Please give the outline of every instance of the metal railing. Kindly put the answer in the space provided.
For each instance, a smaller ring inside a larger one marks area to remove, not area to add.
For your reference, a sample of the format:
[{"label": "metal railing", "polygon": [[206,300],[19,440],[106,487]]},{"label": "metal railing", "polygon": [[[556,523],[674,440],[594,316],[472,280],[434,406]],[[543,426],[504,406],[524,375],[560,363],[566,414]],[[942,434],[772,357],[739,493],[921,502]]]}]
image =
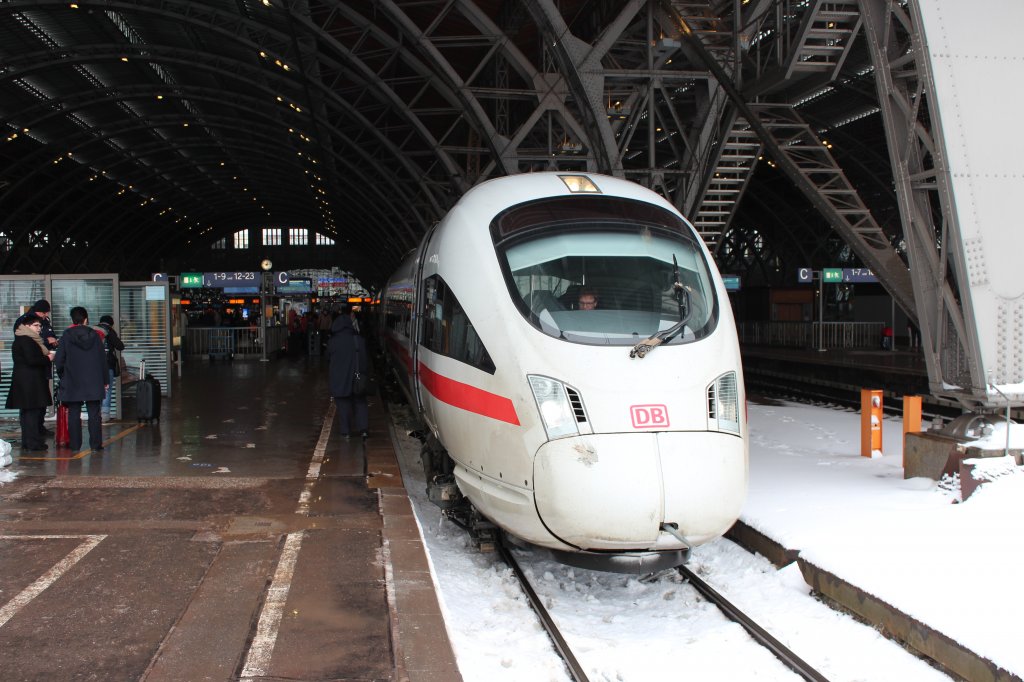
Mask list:
[{"label": "metal railing", "polygon": [[[248,357],[261,357],[263,353],[259,327],[188,327],[183,350],[186,355],[225,355]],[[288,334],[287,327],[279,326],[264,329],[266,335],[268,355],[285,346]]]},{"label": "metal railing", "polygon": [[887,325],[883,322],[776,322],[744,322],[736,323],[741,343],[755,345],[766,345],[780,347],[838,349],[882,349],[882,331]]}]

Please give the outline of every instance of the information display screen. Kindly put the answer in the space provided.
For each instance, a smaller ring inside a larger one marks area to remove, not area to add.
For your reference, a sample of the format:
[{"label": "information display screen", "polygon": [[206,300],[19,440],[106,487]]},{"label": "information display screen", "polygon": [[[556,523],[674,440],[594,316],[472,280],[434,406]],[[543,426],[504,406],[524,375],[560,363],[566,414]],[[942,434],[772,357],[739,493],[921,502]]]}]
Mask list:
[{"label": "information display screen", "polygon": [[284,283],[277,282],[276,287],[276,293],[280,295],[295,294],[309,294],[313,292],[312,284],[312,280],[307,278],[293,278]]}]

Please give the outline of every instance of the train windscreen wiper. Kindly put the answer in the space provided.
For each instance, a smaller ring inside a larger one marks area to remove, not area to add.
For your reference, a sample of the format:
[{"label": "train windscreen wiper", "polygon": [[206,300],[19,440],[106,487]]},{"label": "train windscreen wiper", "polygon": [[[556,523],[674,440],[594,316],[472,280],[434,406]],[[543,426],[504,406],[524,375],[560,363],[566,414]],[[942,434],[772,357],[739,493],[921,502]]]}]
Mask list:
[{"label": "train windscreen wiper", "polygon": [[679,321],[667,329],[658,332],[649,338],[635,345],[631,350],[629,354],[631,358],[639,357],[642,359],[649,352],[659,345],[669,342],[673,338],[683,329],[691,314],[691,310],[689,289],[682,284],[677,259],[673,253],[673,270],[674,280],[672,285],[678,308]]}]

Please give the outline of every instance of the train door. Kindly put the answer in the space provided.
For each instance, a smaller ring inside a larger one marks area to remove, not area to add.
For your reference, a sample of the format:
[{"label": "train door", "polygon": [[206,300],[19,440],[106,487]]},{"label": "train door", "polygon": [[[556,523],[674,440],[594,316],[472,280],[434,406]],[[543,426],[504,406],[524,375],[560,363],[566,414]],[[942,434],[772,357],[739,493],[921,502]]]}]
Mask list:
[{"label": "train door", "polygon": [[431,243],[436,233],[436,223],[428,232],[422,241],[416,261],[415,274],[415,293],[411,313],[411,344],[412,366],[411,370],[413,393],[417,402],[417,409],[431,427],[434,428],[434,422],[431,415],[427,414],[422,392],[422,387],[420,369],[420,353],[423,330],[423,315],[426,307],[425,300],[426,278],[435,273],[437,268],[436,261],[428,263]]}]

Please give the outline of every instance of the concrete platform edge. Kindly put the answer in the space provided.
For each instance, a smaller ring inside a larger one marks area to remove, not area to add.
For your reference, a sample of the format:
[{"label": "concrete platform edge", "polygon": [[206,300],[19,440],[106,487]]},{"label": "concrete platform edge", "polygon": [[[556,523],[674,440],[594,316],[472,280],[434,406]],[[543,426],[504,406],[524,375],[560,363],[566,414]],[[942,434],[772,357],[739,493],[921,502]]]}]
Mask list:
[{"label": "concrete platform edge", "polygon": [[1001,668],[988,659],[968,649],[944,634],[913,618],[887,603],[799,556],[801,550],[788,548],[738,520],[725,536],[747,550],[762,555],[778,568],[782,568],[796,561],[807,584],[814,590],[827,598],[826,603],[843,608],[859,616],[886,636],[911,648],[944,669],[971,681],[998,682],[1018,681],[1022,679]]},{"label": "concrete platform edge", "polygon": [[[391,618],[391,632],[397,679],[401,682],[461,682],[462,678],[436,595],[437,590],[426,554],[426,545],[401,478],[402,485],[378,490],[379,505],[384,524],[382,531],[382,558],[385,566],[388,604]],[[387,429],[389,433],[390,452],[395,468],[399,469],[394,428],[389,417]],[[423,566],[418,566],[419,560],[409,561],[409,546],[419,549],[414,554],[422,554]],[[416,533],[403,521],[402,516],[407,516]],[[402,498],[404,505],[394,505],[394,498]],[[398,561],[403,556],[406,564]]]},{"label": "concrete platform edge", "polygon": [[748,551],[762,555],[778,568],[782,568],[797,560],[799,550],[787,548],[739,520],[726,532],[725,536]]},{"label": "concrete platform edge", "polygon": [[816,591],[860,616],[876,627],[885,635],[900,641],[946,669],[970,681],[1019,681],[1021,678],[1001,668],[990,660],[975,653],[944,634],[915,619],[884,601],[800,557],[798,564],[806,582]]}]

